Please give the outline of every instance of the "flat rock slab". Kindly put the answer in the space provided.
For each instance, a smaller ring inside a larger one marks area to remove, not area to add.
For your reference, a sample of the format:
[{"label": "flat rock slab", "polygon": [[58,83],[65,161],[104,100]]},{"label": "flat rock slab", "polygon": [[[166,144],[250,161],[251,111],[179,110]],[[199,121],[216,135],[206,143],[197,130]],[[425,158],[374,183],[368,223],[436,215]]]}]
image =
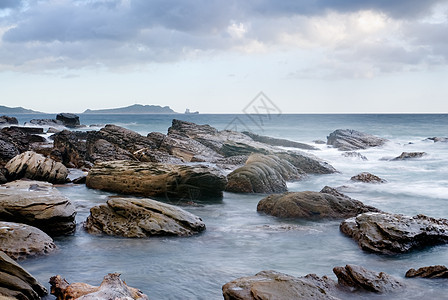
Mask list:
[{"label": "flat rock slab", "polygon": [[359,246],[364,250],[377,253],[386,254],[395,254],[408,252],[414,249],[421,248],[438,244],[448,243],[448,219],[436,219],[422,215],[418,215],[413,217],[398,214],[376,213],[372,212],[361,214],[343,221],[340,226],[340,230],[345,234],[351,237],[358,242]]},{"label": "flat rock slab", "polygon": [[422,267],[416,270],[412,268],[413,269],[410,269],[406,272],[405,276],[409,278],[417,277],[424,278],[448,278],[448,268],[445,266],[440,265],[436,265],[434,266]]},{"label": "flat rock slab", "polygon": [[52,238],[39,229],[28,225],[18,223],[6,222],[0,221],[0,250],[6,253],[10,257],[16,260],[38,255],[42,255],[51,253],[56,249],[56,245],[53,242]]},{"label": "flat rock slab", "polygon": [[192,166],[128,161],[113,161],[99,163],[94,166],[88,174],[86,181],[86,185],[91,188],[114,192],[121,194],[126,194],[150,197],[160,197],[168,199],[177,199],[196,200],[217,198],[222,199],[224,189],[227,183],[227,179],[223,173],[217,169],[201,165]]},{"label": "flat rock slab", "polygon": [[118,236],[138,238],[154,236],[174,235],[177,236],[189,236],[205,230],[205,225],[200,218],[180,208],[153,200],[149,199],[112,197],[106,203],[91,208],[90,214],[84,226],[88,232],[96,234],[101,233]]},{"label": "flat rock slab", "polygon": [[41,284],[29,273],[2,251],[0,251],[0,300],[4,297],[10,297],[13,299],[23,299],[36,300],[47,294],[46,288]]},{"label": "flat rock slab", "polygon": [[381,138],[365,133],[354,130],[348,129],[338,129],[331,133],[327,138],[327,145],[331,145],[339,150],[344,151],[349,151],[362,149],[366,149],[372,147],[380,146],[386,143],[388,140]]},{"label": "flat rock slab", "polygon": [[24,178],[36,180],[45,181],[53,183],[65,183],[68,175],[68,169],[61,163],[57,162],[50,158],[47,158],[40,154],[31,151],[27,151],[15,157],[8,162],[5,167],[7,170],[7,177],[9,181]]},{"label": "flat rock slab", "polygon": [[69,199],[64,196],[50,183],[38,181],[23,180],[19,180],[0,185],[0,220],[27,224],[36,227],[53,236],[69,234],[75,231],[76,227],[75,217],[76,213],[75,209]]},{"label": "flat rock slab", "polygon": [[346,218],[355,216],[361,213],[372,211],[380,211],[375,208],[365,205],[361,202],[350,198],[329,187],[325,187],[321,192],[314,192],[310,191],[300,192],[290,192],[274,195],[270,195],[259,201],[256,211],[282,218],[319,219],[326,218]]}]

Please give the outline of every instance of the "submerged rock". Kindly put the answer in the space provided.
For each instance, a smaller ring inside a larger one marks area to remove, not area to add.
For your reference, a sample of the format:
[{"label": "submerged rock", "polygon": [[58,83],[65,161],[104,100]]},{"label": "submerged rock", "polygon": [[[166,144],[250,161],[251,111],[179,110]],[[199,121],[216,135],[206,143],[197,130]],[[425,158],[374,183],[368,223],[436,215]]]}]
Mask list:
[{"label": "submerged rock", "polygon": [[61,194],[52,184],[44,182],[24,180],[18,180],[0,186],[0,220],[27,224],[38,228],[52,236],[74,233],[76,226],[75,217],[76,213],[75,209],[70,200]]},{"label": "submerged rock", "polygon": [[81,300],[104,300],[117,299],[130,300],[135,299],[148,300],[149,298],[139,290],[135,288],[127,286],[125,282],[120,279],[120,274],[116,273],[110,273],[105,276],[100,286],[94,286],[84,283],[74,283],[70,284],[59,275],[54,276],[50,278],[51,292],[56,298],[58,300],[78,299]]},{"label": "submerged rock", "polygon": [[426,139],[431,140],[435,142],[448,142],[448,138],[446,137],[431,137],[433,138],[428,138]]},{"label": "submerged rock", "polygon": [[287,191],[286,182],[288,180],[297,180],[301,178],[301,175],[295,167],[287,161],[276,156],[272,155],[252,154],[246,162],[245,166],[238,168],[227,176],[228,182],[226,187],[226,191],[240,193],[278,193]]},{"label": "submerged rock", "polygon": [[405,275],[406,277],[411,278],[415,277],[428,278],[448,278],[448,268],[445,266],[440,265],[436,265],[434,266],[422,267],[417,270],[416,270],[412,268],[407,271]]},{"label": "submerged rock", "polygon": [[356,240],[361,248],[367,251],[384,254],[391,254],[404,253],[419,248],[440,244],[448,243],[448,219],[436,219],[422,215],[418,215],[413,217],[397,214],[380,213],[370,212],[361,214],[355,217],[343,221],[340,226],[340,230],[345,234]]},{"label": "submerged rock", "polygon": [[387,182],[387,181],[377,176],[367,172],[363,172],[359,174],[351,177],[350,179],[353,181],[355,181],[367,183],[383,183]]},{"label": "submerged rock", "polygon": [[331,133],[327,138],[327,145],[331,145],[335,148],[337,148],[342,151],[349,151],[361,149],[366,149],[372,147],[380,146],[384,145],[388,140],[354,130],[346,129],[347,130],[339,129]]},{"label": "submerged rock", "polygon": [[342,156],[347,157],[356,158],[360,159],[364,161],[367,161],[368,160],[366,156],[363,155],[358,152],[353,151],[351,152],[344,152],[343,151]]},{"label": "submerged rock", "polygon": [[89,216],[84,226],[89,233],[102,233],[119,236],[137,238],[168,235],[189,236],[205,230],[205,225],[200,218],[180,208],[153,200],[149,199],[125,198],[119,198],[113,197],[108,200],[106,204],[102,204],[91,208]]},{"label": "submerged rock", "polygon": [[189,166],[143,162],[123,161],[113,161],[111,162],[104,162],[96,164],[89,172],[86,181],[86,185],[91,188],[114,192],[122,194],[127,194],[152,197],[164,197],[170,199],[185,199],[192,200],[199,199],[222,198],[224,189],[227,183],[226,177],[217,169],[201,165]]},{"label": "submerged rock", "polygon": [[0,299],[5,299],[2,297],[11,297],[11,299],[18,299],[37,300],[39,299],[48,293],[45,287],[40,283],[29,273],[2,251],[0,251]]},{"label": "submerged rock", "polygon": [[6,253],[10,257],[16,260],[38,255],[44,255],[53,252],[56,248],[56,246],[48,235],[39,229],[25,224],[0,221],[0,250]]},{"label": "submerged rock", "polygon": [[292,192],[276,195],[270,195],[259,201],[257,207],[257,211],[278,217],[285,218],[315,219],[330,218],[343,218],[352,217],[364,212],[379,211],[375,208],[365,205],[361,202],[350,198],[329,187],[325,187],[321,192],[313,192],[309,191],[301,192]]},{"label": "submerged rock", "polygon": [[404,284],[395,278],[383,272],[380,273],[368,270],[360,266],[354,265],[347,265],[344,267],[335,267],[333,270],[338,279],[338,284],[342,286],[346,286],[352,288],[356,290],[362,290],[370,292],[380,293],[393,292],[399,289],[404,287]]},{"label": "submerged rock", "polygon": [[52,158],[47,158],[40,154],[31,151],[27,151],[15,157],[8,162],[5,167],[7,170],[7,178],[10,180],[14,180],[23,178],[27,178],[35,180],[46,181],[53,183],[65,183],[68,175],[68,170],[62,163],[56,162]]},{"label": "submerged rock", "polygon": [[391,160],[393,161],[404,160],[420,158],[427,155],[427,153],[423,152],[402,152],[401,155]]}]

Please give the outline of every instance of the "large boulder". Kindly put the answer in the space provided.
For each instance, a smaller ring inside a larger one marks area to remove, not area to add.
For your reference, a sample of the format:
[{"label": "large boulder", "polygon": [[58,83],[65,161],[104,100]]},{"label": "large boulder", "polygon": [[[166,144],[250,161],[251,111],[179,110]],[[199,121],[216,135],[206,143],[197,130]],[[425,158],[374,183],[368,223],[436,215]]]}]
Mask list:
[{"label": "large boulder", "polygon": [[100,286],[94,286],[84,283],[74,283],[70,284],[59,275],[54,276],[50,278],[51,290],[51,294],[55,295],[57,300],[66,300],[70,299],[87,300],[107,300],[114,299],[131,300],[133,299],[148,300],[149,298],[139,290],[128,286],[125,282],[120,279],[120,274],[116,273],[110,273],[105,276]]},{"label": "large boulder", "polygon": [[362,149],[366,149],[372,147],[380,146],[386,143],[388,140],[354,130],[348,129],[338,129],[331,133],[327,138],[327,145],[330,145],[342,151],[349,151]]},{"label": "large boulder", "polygon": [[129,161],[110,161],[96,164],[89,172],[86,181],[86,185],[91,188],[114,192],[122,194],[127,194],[151,197],[162,197],[170,199],[186,199],[191,200],[217,198],[222,198],[227,181],[226,177],[218,170],[214,168],[201,165],[197,165],[191,166]]},{"label": "large boulder", "polygon": [[29,273],[2,251],[0,251],[0,299],[5,299],[2,297],[9,297],[12,299],[16,299],[37,300],[39,299],[48,293],[45,287],[40,283]]},{"label": "large boulder", "polygon": [[310,191],[300,192],[290,192],[282,194],[278,194],[270,195],[260,200],[257,206],[257,211],[270,215],[283,218],[317,219],[328,218],[346,218],[355,216],[361,213],[373,211],[378,211],[377,209],[363,204],[362,202],[350,198],[329,187],[325,187],[321,192],[314,192]]},{"label": "large boulder", "polygon": [[101,233],[112,235],[135,238],[170,235],[183,236],[189,236],[205,230],[205,225],[200,218],[180,208],[153,200],[149,199],[131,198],[123,198],[111,197],[106,204],[102,204],[91,208],[89,217],[84,225],[88,232],[96,234]]},{"label": "large boulder", "polygon": [[76,228],[75,216],[76,212],[69,199],[62,195],[51,183],[25,180],[18,180],[0,186],[0,220],[27,224],[38,228],[52,236],[67,234],[74,232]]},{"label": "large boulder", "polygon": [[359,174],[351,177],[350,179],[353,181],[368,183],[384,183],[387,181],[375,175],[368,172],[363,172]]},{"label": "large boulder", "polygon": [[53,183],[65,183],[68,175],[68,169],[61,163],[57,162],[50,158],[47,158],[40,154],[31,151],[27,151],[15,157],[8,162],[5,167],[7,170],[7,178],[10,180],[25,178],[36,180],[47,181]]},{"label": "large boulder", "polygon": [[60,113],[56,115],[56,120],[60,121],[67,127],[75,127],[80,126],[79,116],[76,115],[71,113]]},{"label": "large boulder", "polygon": [[226,187],[226,191],[240,193],[279,193],[287,191],[286,181],[297,180],[301,178],[301,173],[292,164],[285,160],[273,155],[253,154],[246,160],[246,165],[235,170],[228,175],[228,183]]},{"label": "large boulder", "polygon": [[300,172],[308,174],[330,174],[338,172],[335,168],[328,163],[311,154],[300,152],[294,151],[289,151],[287,152],[283,152],[275,153],[276,156],[287,161],[297,168]]},{"label": "large boulder", "polygon": [[338,279],[338,284],[341,286],[346,286],[352,289],[359,291],[366,291],[370,292],[379,293],[393,292],[399,289],[404,287],[404,284],[397,279],[383,272],[375,272],[356,265],[347,265],[344,267],[335,267],[333,270]]},{"label": "large boulder", "polygon": [[58,151],[61,161],[65,166],[70,167],[80,168],[89,165],[86,161],[86,146],[87,132],[63,130],[63,131],[57,133],[52,136],[54,148]]},{"label": "large boulder", "polygon": [[423,152],[402,152],[399,156],[392,159],[392,161],[397,161],[413,159],[422,158],[422,157],[427,155],[427,153]]},{"label": "large boulder", "polygon": [[448,278],[448,268],[445,266],[440,265],[436,265],[434,266],[422,267],[417,270],[416,270],[412,268],[407,271],[405,275],[406,277],[411,278],[417,277],[424,278]]},{"label": "large boulder", "polygon": [[51,237],[39,229],[25,224],[0,221],[0,250],[6,253],[10,257],[16,260],[38,255],[43,255],[48,254],[57,249]]},{"label": "large boulder", "polygon": [[399,214],[393,214],[369,212],[348,219],[342,222],[339,229],[345,234],[357,241],[360,247],[364,250],[377,253],[390,254],[404,253],[416,249],[439,244],[448,243],[448,219],[436,219],[422,215],[418,215],[413,217]]},{"label": "large boulder", "polygon": [[17,118],[13,117],[11,117],[3,115],[4,116],[0,116],[0,126],[11,125],[17,125],[18,123],[18,122]]},{"label": "large boulder", "polygon": [[247,135],[253,139],[255,141],[263,143],[274,146],[289,147],[308,150],[319,150],[319,148],[306,144],[289,140],[260,135],[251,132],[245,131],[244,130],[243,134]]}]

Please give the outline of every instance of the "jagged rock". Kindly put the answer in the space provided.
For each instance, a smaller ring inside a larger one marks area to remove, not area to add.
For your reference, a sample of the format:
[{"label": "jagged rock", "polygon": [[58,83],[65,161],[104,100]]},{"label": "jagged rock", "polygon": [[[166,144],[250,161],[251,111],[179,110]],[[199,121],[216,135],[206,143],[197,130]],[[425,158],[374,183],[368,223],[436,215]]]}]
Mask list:
[{"label": "jagged rock", "polygon": [[257,211],[278,217],[285,218],[315,219],[330,218],[343,218],[352,217],[364,212],[379,211],[375,208],[365,205],[361,202],[350,198],[329,187],[325,187],[321,192],[313,192],[309,191],[301,192],[292,192],[276,195],[271,195],[260,200],[257,206]]},{"label": "jagged rock", "polygon": [[388,254],[404,253],[416,249],[439,244],[448,243],[448,219],[436,219],[422,215],[418,215],[413,217],[397,214],[393,214],[369,212],[348,219],[342,222],[339,229],[345,234],[355,239],[363,250],[377,253]]},{"label": "jagged rock", "polygon": [[0,169],[0,184],[3,184],[7,182],[7,180],[5,176],[5,174],[6,170],[4,169]]},{"label": "jagged rock", "polygon": [[308,174],[330,174],[338,172],[334,167],[313,155],[297,152],[288,151],[290,152],[283,152],[275,153],[278,157],[287,161],[297,168],[300,172]]},{"label": "jagged rock", "polygon": [[47,254],[55,250],[56,246],[48,235],[39,229],[25,224],[0,221],[0,250],[6,253],[10,257],[15,260],[22,259],[33,256]]},{"label": "jagged rock", "polygon": [[71,202],[49,183],[36,181],[22,180],[18,180],[0,186],[0,220],[27,224],[38,228],[52,236],[74,233],[76,226],[75,217],[76,213],[75,209]]},{"label": "jagged rock", "polygon": [[62,122],[64,126],[69,127],[76,127],[80,125],[79,116],[76,115],[71,113],[58,113],[55,119]]},{"label": "jagged rock", "polygon": [[97,139],[99,140],[92,141],[87,143],[87,154],[86,158],[90,161],[94,163],[105,161],[124,160],[136,160],[132,153],[113,144],[103,139]]},{"label": "jagged rock", "polygon": [[2,115],[4,116],[0,116],[0,126],[9,125],[17,125],[18,123],[18,122],[17,118],[13,117],[8,117],[10,116]]},{"label": "jagged rock", "polygon": [[125,282],[120,279],[120,274],[116,273],[110,273],[105,276],[100,286],[94,286],[84,283],[74,283],[70,284],[59,275],[54,276],[50,278],[51,292],[56,298],[56,300],[67,300],[71,299],[86,300],[112,300],[110,299],[130,300],[135,299],[148,300],[149,298],[139,290],[135,288],[127,286]]},{"label": "jagged rock", "polygon": [[290,147],[308,150],[319,150],[319,149],[313,146],[306,144],[288,140],[259,135],[256,134],[251,132],[244,131],[243,134],[247,135],[253,139],[255,141],[263,143],[274,146]]},{"label": "jagged rock", "polygon": [[353,152],[343,152],[342,155],[343,156],[345,157],[358,158],[364,161],[367,161],[368,160],[367,157],[357,152],[351,151]]},{"label": "jagged rock", "polygon": [[173,134],[168,135],[170,136],[165,136],[163,140],[160,144],[159,149],[168,153],[171,155],[178,157],[187,162],[212,162],[224,157],[215,151],[199,142],[193,139],[179,135]]},{"label": "jagged rock", "polygon": [[112,197],[106,203],[91,208],[89,217],[84,225],[88,232],[95,234],[102,233],[119,236],[135,238],[170,235],[185,236],[189,236],[205,230],[205,225],[200,218],[180,208],[153,200],[149,199],[125,198]]},{"label": "jagged rock", "polygon": [[122,194],[128,194],[152,197],[165,197],[169,199],[186,199],[190,200],[199,199],[222,198],[224,188],[227,182],[226,177],[217,169],[201,165],[190,166],[128,161],[114,161],[110,162],[104,162],[96,164],[90,171],[87,176],[86,185],[91,188],[114,192]]},{"label": "jagged rock", "polygon": [[8,180],[14,180],[23,178],[27,178],[35,180],[47,181],[53,183],[65,183],[68,175],[68,170],[64,165],[50,158],[46,158],[39,154],[31,151],[27,151],[15,157],[8,162],[5,167],[7,170],[7,176]]},{"label": "jagged rock", "polygon": [[404,160],[420,158],[428,154],[424,152],[402,152],[401,155],[391,160],[393,161]]},{"label": "jagged rock", "polygon": [[64,130],[52,135],[54,147],[60,154],[60,158],[63,164],[68,167],[83,168],[86,164],[86,144],[87,132],[77,132],[66,130]]},{"label": "jagged rock", "polygon": [[20,153],[19,152],[15,145],[9,141],[0,139],[0,165],[3,166],[11,159],[18,155]]},{"label": "jagged rock", "polygon": [[325,300],[333,300],[340,299],[331,295],[331,292],[335,290],[335,282],[327,277],[320,278],[313,274],[302,277],[295,277],[285,274],[273,271],[262,271],[253,276],[240,278],[226,284],[222,287],[224,300],[253,300],[264,299],[289,300],[293,299],[300,300],[316,299]]},{"label": "jagged rock", "polygon": [[354,265],[347,265],[344,267],[335,267],[333,270],[338,279],[338,284],[342,286],[346,286],[352,288],[356,290],[362,290],[370,292],[380,293],[393,292],[399,289],[404,287],[404,284],[395,278],[383,272],[378,273],[373,271],[368,270],[360,266]]},{"label": "jagged rock", "polygon": [[9,126],[10,130],[18,131],[27,134],[32,135],[39,134],[43,134],[44,132],[43,128],[37,127],[31,127],[13,126]]},{"label": "jagged rock", "polygon": [[228,180],[226,191],[240,193],[276,193],[285,192],[287,189],[286,184],[286,180],[297,180],[301,178],[301,175],[295,167],[287,161],[272,155],[252,154],[248,159],[245,166],[239,168],[232,172],[227,176]]},{"label": "jagged rock", "polygon": [[383,183],[387,182],[387,181],[377,176],[367,172],[363,172],[359,174],[351,177],[352,182],[353,181],[357,181],[367,183]]},{"label": "jagged rock", "polygon": [[25,123],[25,125],[31,124],[34,125],[42,126],[59,127],[64,126],[64,123],[61,121],[53,119],[33,119],[28,122],[30,123]]},{"label": "jagged rock", "polygon": [[426,139],[431,140],[435,142],[448,142],[448,138],[446,137],[431,137],[433,138],[428,138]]},{"label": "jagged rock", "polygon": [[372,147],[380,146],[386,143],[388,140],[381,138],[368,134],[353,130],[348,129],[344,130],[342,129],[338,129],[331,133],[327,138],[327,145],[331,145],[335,148],[337,148],[342,151],[348,151],[362,149],[366,149]]},{"label": "jagged rock", "polygon": [[45,287],[41,284],[29,273],[2,251],[0,251],[0,298],[3,299],[7,297],[11,297],[11,299],[16,299],[37,300],[48,293]]},{"label": "jagged rock", "polygon": [[428,278],[448,278],[448,268],[445,266],[440,265],[436,265],[434,266],[422,267],[417,270],[416,270],[412,268],[407,271],[405,275],[406,277],[411,278],[415,277]]}]

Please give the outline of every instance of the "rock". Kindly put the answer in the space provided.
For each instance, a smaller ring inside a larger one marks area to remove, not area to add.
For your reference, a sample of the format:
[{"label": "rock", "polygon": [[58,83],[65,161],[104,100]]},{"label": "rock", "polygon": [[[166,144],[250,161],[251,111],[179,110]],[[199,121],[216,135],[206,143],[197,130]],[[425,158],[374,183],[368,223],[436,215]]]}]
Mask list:
[{"label": "rock", "polygon": [[87,153],[86,158],[90,161],[94,163],[106,161],[125,160],[136,160],[132,153],[113,144],[103,139],[99,139],[92,142],[87,142]]},{"label": "rock", "polygon": [[42,134],[44,133],[43,128],[37,127],[30,127],[14,126],[10,126],[10,130],[20,131],[20,132],[31,135],[36,134]]},{"label": "rock", "polygon": [[248,159],[245,166],[239,168],[227,175],[228,183],[225,191],[239,193],[276,193],[285,192],[287,189],[286,184],[286,180],[297,180],[301,178],[301,175],[295,167],[287,161],[272,155],[252,154]]},{"label": "rock", "polygon": [[353,288],[357,291],[366,291],[370,292],[379,293],[393,292],[399,289],[404,287],[404,284],[395,278],[383,272],[378,273],[373,271],[368,270],[360,266],[354,265],[347,265],[344,267],[335,267],[333,270],[338,279],[338,284],[341,286],[345,286]]},{"label": "rock", "polygon": [[90,171],[87,176],[86,185],[91,188],[114,192],[122,194],[128,194],[151,197],[164,197],[170,199],[185,199],[192,200],[199,199],[222,198],[223,192],[227,182],[226,177],[217,169],[201,165],[190,166],[128,161],[114,161],[110,162],[104,162],[96,164]]},{"label": "rock", "polygon": [[[33,119],[29,121],[29,124],[41,126],[58,127],[64,126],[64,123],[61,121],[53,119]],[[25,123],[25,125],[28,125],[28,123]]]},{"label": "rock", "polygon": [[38,228],[52,236],[69,234],[74,232],[76,228],[75,216],[76,212],[69,199],[62,195],[52,184],[45,182],[22,180],[18,180],[0,186],[0,220],[27,224]]},{"label": "rock", "polygon": [[427,155],[427,153],[423,152],[402,152],[401,155],[391,160],[393,161],[404,160],[420,158]]},{"label": "rock", "polygon": [[339,229],[345,234],[355,239],[363,250],[377,253],[388,254],[404,253],[416,249],[439,244],[448,243],[448,220],[444,219],[436,219],[422,215],[418,215],[413,217],[397,214],[393,214],[369,212],[348,219],[342,222]]},{"label": "rock", "polygon": [[15,157],[8,162],[5,167],[7,170],[7,178],[10,180],[14,180],[23,178],[27,178],[35,180],[47,181],[53,183],[65,183],[68,175],[68,170],[64,165],[51,159],[31,151],[27,151]]},{"label": "rock", "polygon": [[297,168],[300,172],[308,174],[330,174],[338,172],[334,167],[313,155],[300,152],[294,152],[290,151],[288,152],[283,152],[275,153],[278,157],[287,161]]},{"label": "rock", "polygon": [[119,299],[128,300],[135,299],[148,300],[149,298],[139,290],[128,286],[125,282],[120,279],[120,274],[116,273],[110,273],[105,276],[100,286],[94,286],[84,283],[74,283],[70,284],[59,275],[54,276],[50,278],[51,292],[56,298],[56,300],[66,300],[70,299],[89,300],[102,300]]},{"label": "rock", "polygon": [[367,183],[383,183],[387,182],[387,181],[377,176],[367,172],[363,172],[359,174],[351,177],[352,182],[353,181],[357,181]]},{"label": "rock", "polygon": [[93,234],[104,233],[110,235],[134,238],[171,235],[180,236],[190,236],[205,230],[205,225],[200,218],[180,208],[153,200],[149,199],[111,197],[106,204],[102,204],[91,208],[89,216],[84,226],[88,232]]},{"label": "rock", "polygon": [[5,176],[6,170],[4,169],[0,169],[0,184],[3,184],[7,182],[7,180]]},{"label": "rock", "polygon": [[349,151],[361,149],[366,149],[372,147],[380,146],[386,143],[388,140],[381,138],[368,134],[353,130],[348,129],[344,130],[342,129],[338,129],[331,133],[327,138],[327,145],[331,145],[339,150],[344,151]]},{"label": "rock", "polygon": [[0,126],[9,125],[17,125],[18,123],[18,122],[17,118],[13,117],[9,117],[4,115],[2,116],[0,116]]},{"label": "rock", "polygon": [[38,255],[48,254],[56,250],[56,246],[48,235],[39,229],[25,224],[0,221],[0,250],[6,253],[11,258],[16,260]]},{"label": "rock", "polygon": [[325,187],[321,192],[313,192],[309,191],[301,192],[290,192],[282,194],[268,196],[259,201],[257,207],[257,211],[281,218],[320,219],[325,218],[343,218],[352,217],[364,212],[377,211],[377,209],[366,205],[359,201],[350,198],[329,187]]},{"label": "rock", "polygon": [[86,164],[86,151],[87,153],[86,144],[87,132],[77,132],[66,130],[60,132],[52,135],[54,148],[60,153],[60,158],[63,164],[67,166],[78,168],[83,168]]},{"label": "rock", "polygon": [[254,133],[245,131],[244,130],[243,134],[247,135],[253,139],[255,141],[274,146],[290,147],[308,150],[318,150],[320,149],[315,147],[307,144],[297,142],[284,139],[275,138],[266,136],[258,135]]},{"label": "rock", "polygon": [[0,251],[0,299],[5,299],[2,297],[10,297],[13,299],[18,299],[37,300],[39,299],[48,293],[45,287],[40,283],[29,273],[2,251]]},{"label": "rock", "polygon": [[428,138],[426,139],[431,140],[435,142],[448,142],[448,138],[446,137],[431,137],[433,138]]},{"label": "rock", "polygon": [[322,140],[314,140],[312,141],[316,144],[326,144],[326,142]]},{"label": "rock", "polygon": [[73,128],[74,127],[80,126],[79,116],[76,115],[71,113],[60,113],[56,115],[56,120],[61,121],[64,125],[64,126]]},{"label": "rock", "polygon": [[4,166],[9,160],[13,158],[19,154],[19,152],[16,146],[12,143],[6,140],[4,140],[0,139],[0,162],[1,166]]},{"label": "rock", "polygon": [[335,288],[335,283],[327,277],[320,278],[314,274],[310,274],[304,277],[295,277],[285,274],[273,271],[262,271],[253,276],[240,278],[226,284],[222,287],[224,300],[255,300],[262,299],[289,300],[294,299],[298,300],[319,299],[331,300],[339,299],[330,294]]},{"label": "rock", "polygon": [[72,183],[75,184],[85,184],[86,182],[86,180],[87,176],[81,176],[79,177],[78,177],[72,180]]},{"label": "rock", "polygon": [[212,162],[224,157],[215,151],[199,142],[191,138],[180,135],[174,134],[170,134],[169,136],[165,136],[160,144],[159,149],[172,155],[180,158],[186,162]]},{"label": "rock", "polygon": [[448,278],[448,268],[445,266],[440,265],[436,265],[434,266],[422,267],[417,270],[416,270],[412,268],[407,271],[405,275],[406,277],[411,278],[415,277],[428,278]]},{"label": "rock", "polygon": [[356,158],[360,159],[364,161],[367,161],[368,160],[367,157],[357,152],[351,151],[353,152],[346,152],[342,153],[342,156],[347,157]]},{"label": "rock", "polygon": [[49,134],[55,134],[60,132],[62,131],[58,129],[53,127],[49,127],[46,133]]}]

